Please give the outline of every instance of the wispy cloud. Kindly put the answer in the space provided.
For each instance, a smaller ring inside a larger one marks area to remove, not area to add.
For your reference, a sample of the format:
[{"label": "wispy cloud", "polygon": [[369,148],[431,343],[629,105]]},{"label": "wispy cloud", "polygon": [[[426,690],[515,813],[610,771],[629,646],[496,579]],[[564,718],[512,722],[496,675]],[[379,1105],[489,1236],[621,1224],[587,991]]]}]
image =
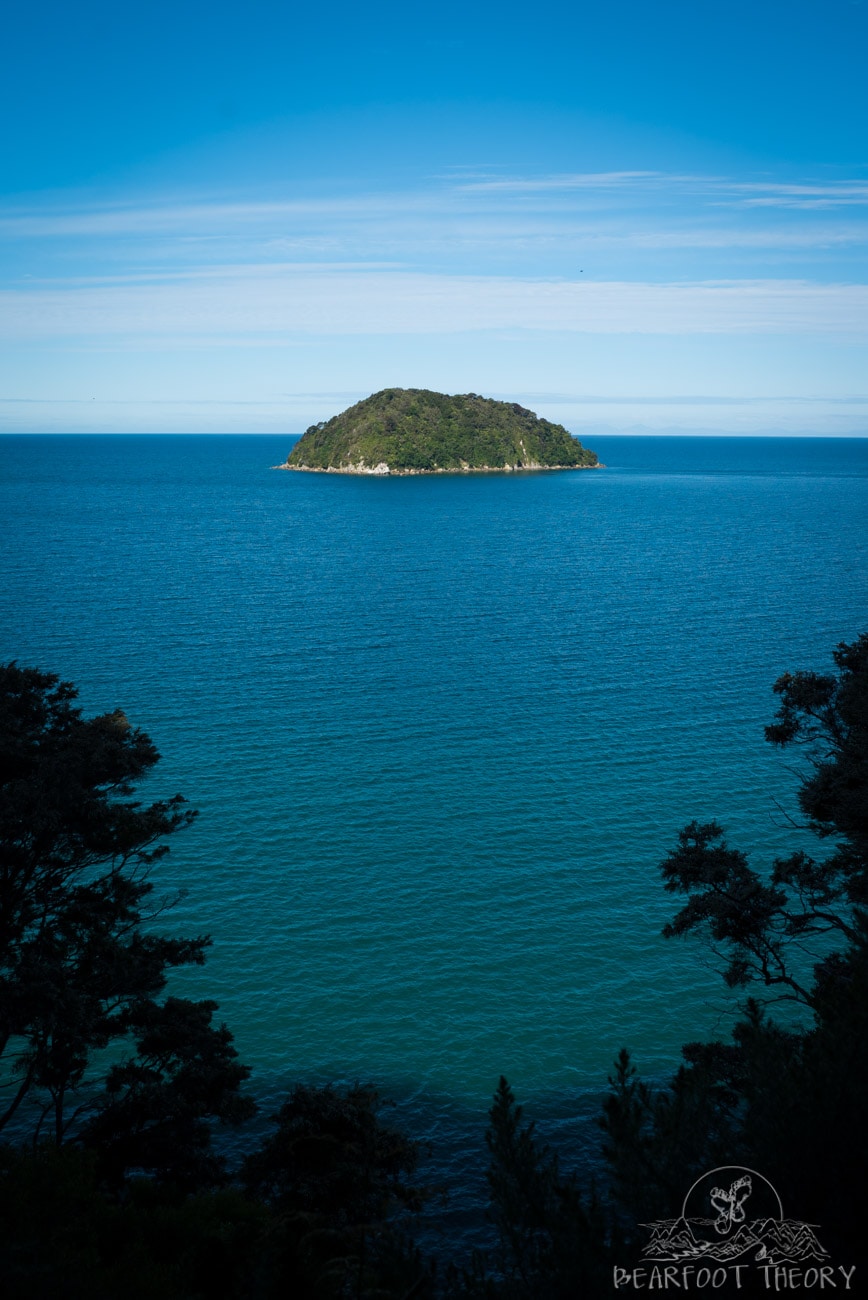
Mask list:
[{"label": "wispy cloud", "polygon": [[[868,243],[868,182],[851,178],[696,175],[636,169],[509,176],[479,167],[392,192],[184,193],[20,203],[0,211],[0,393],[22,400],[4,406],[3,427],[301,427],[349,403],[337,391],[370,381],[492,391],[516,383],[512,396],[547,385],[610,383],[611,393],[595,397],[548,396],[541,404],[553,418],[622,422],[712,423],[713,407],[735,427],[795,426],[853,430],[865,426],[862,399],[799,404],[785,395],[814,385],[824,392],[861,391],[868,327],[864,251]],[[757,377],[757,391],[778,390],[783,396],[749,402],[736,391],[745,368]],[[335,384],[335,395],[283,394],[290,375],[299,388]],[[655,397],[649,385],[696,387],[696,397]]]},{"label": "wispy cloud", "polygon": [[[460,314],[488,329],[495,309],[509,328],[520,313],[528,327],[547,314],[570,321],[563,328],[631,328],[611,304],[628,300],[627,281],[635,283],[630,309],[637,330],[662,328],[653,322],[683,316],[686,329],[709,330],[705,322],[723,313],[727,330],[738,314],[722,302],[750,301],[753,321],[763,319],[755,295],[739,289],[713,295],[714,309],[698,306],[696,285],[718,280],[752,282],[773,268],[797,282],[836,280],[818,298],[793,287],[794,300],[818,310],[817,329],[829,329],[831,294],[843,307],[848,251],[868,247],[868,221],[860,220],[855,206],[868,186],[795,184],[631,171],[545,177],[461,177],[409,192],[249,199],[170,197],[159,200],[0,211],[0,284],[33,298],[30,306],[17,299],[14,311],[28,336],[36,337],[35,315],[44,313],[44,330],[99,315],[95,302],[67,296],[74,290],[104,284],[108,296],[99,306],[108,321],[120,310],[120,283],[175,282],[174,306],[195,316],[193,282],[200,274],[225,281],[224,291],[211,290],[212,310],[231,318],[282,320],[284,329],[309,328],[371,332],[382,328],[381,316],[389,311],[408,332],[436,332],[438,321]],[[420,275],[416,288],[378,281],[367,286],[374,325],[360,320],[358,275],[387,271]],[[273,270],[273,264],[293,262],[328,275],[318,290],[287,284],[287,270]],[[155,289],[149,301],[129,299],[127,312],[157,322],[171,291]],[[591,282],[623,285],[618,290],[590,288],[574,301],[566,288],[540,288],[541,283],[576,280],[580,272]],[[341,288],[333,278],[340,266],[356,269]],[[418,311],[400,306],[410,299],[425,305]],[[773,329],[804,328],[782,319]],[[339,290],[348,296],[342,307],[334,303]],[[650,283],[658,283],[653,309]]]},{"label": "wispy cloud", "polygon": [[[841,436],[865,436],[868,397],[838,398],[811,397],[793,398],[722,397],[593,395],[526,391],[516,387],[506,390],[491,389],[491,396],[522,403],[574,430],[591,444],[600,433],[641,432],[816,434],[820,431]],[[248,399],[191,397],[181,398],[132,397],[120,399],[61,397],[50,399],[0,399],[0,432],[115,432],[122,430],[149,432],[301,432],[307,425],[347,407],[370,393],[370,387],[312,393],[292,392],[269,398]]]},{"label": "wispy cloud", "polygon": [[166,278],[165,282],[9,290],[0,293],[0,335],[16,339],[87,338],[160,336],[166,339],[211,339],[301,334],[430,334],[511,329],[604,333],[839,333],[868,334],[868,286],[776,280],[691,283],[593,282],[508,277],[437,275],[397,271],[276,265]]},{"label": "wispy cloud", "polygon": [[835,205],[868,205],[868,182],[861,179],[845,179],[830,181],[783,182],[770,179],[744,180],[723,176],[635,170],[592,173],[563,173],[540,176],[482,176],[461,180],[458,187],[466,191],[524,195],[533,194],[550,195],[564,193],[600,190],[651,192],[661,190],[696,196],[729,196],[749,206],[818,204]]},{"label": "wispy cloud", "polygon": [[661,180],[665,174],[657,171],[634,170],[630,171],[613,171],[594,173],[568,173],[537,177],[504,177],[482,176],[460,182],[458,188],[471,192],[478,191],[509,193],[548,193],[560,191],[602,189],[620,189],[640,183]]},{"label": "wispy cloud", "polygon": [[9,238],[53,238],[119,235],[158,234],[165,231],[223,229],[272,223],[285,219],[335,217],[374,217],[397,211],[431,210],[432,196],[378,194],[329,199],[325,198],[231,203],[207,199],[194,202],[181,199],[140,204],[98,205],[45,211],[13,207],[0,214],[0,235]]},{"label": "wispy cloud", "polygon": [[741,202],[748,207],[788,207],[802,210],[862,206],[868,205],[868,183],[856,181],[841,181],[827,184],[799,184],[744,182],[730,182],[728,188],[734,194],[741,196]]},{"label": "wispy cloud", "polygon": [[[591,247],[599,249],[790,250],[794,252],[868,244],[868,222],[823,223],[743,225],[733,223],[689,221],[682,213],[599,214],[591,220],[585,212],[500,210],[495,206],[472,211],[440,198],[427,203],[403,204],[384,198],[377,204],[222,205],[168,206],[157,209],[60,214],[52,216],[23,215],[0,217],[0,241],[38,240],[74,246],[76,241],[102,243],[101,258],[112,261],[115,253],[105,240],[124,240],[123,249],[135,259],[201,260],[230,245],[246,249],[250,257],[284,249],[317,260],[354,251],[368,262],[372,249],[395,249],[401,262],[436,248],[457,257],[466,248],[488,257],[523,246],[540,252]],[[745,206],[756,209],[789,207],[806,211],[834,206],[821,201],[782,201],[760,198],[744,200]]]}]

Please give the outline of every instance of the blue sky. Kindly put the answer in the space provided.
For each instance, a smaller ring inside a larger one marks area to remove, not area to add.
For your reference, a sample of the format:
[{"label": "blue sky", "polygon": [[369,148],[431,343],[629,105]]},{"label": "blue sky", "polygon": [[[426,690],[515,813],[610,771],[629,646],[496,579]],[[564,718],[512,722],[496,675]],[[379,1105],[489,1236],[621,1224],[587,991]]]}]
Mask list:
[{"label": "blue sky", "polygon": [[0,89],[0,431],[297,431],[387,384],[477,392],[522,401],[584,436],[596,430],[868,434],[868,5],[862,0],[570,4],[304,7],[272,3],[107,5],[19,4],[5,22]]}]

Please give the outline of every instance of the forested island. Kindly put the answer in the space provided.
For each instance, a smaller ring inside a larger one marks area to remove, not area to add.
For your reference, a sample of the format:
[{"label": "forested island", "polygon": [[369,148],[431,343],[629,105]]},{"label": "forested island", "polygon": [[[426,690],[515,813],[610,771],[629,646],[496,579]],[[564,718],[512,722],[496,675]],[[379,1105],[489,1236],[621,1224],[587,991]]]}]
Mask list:
[{"label": "forested island", "polygon": [[309,427],[280,469],[378,475],[456,472],[594,468],[600,466],[597,455],[584,447],[561,425],[551,423],[518,404],[493,400],[476,394],[448,395],[422,389],[383,389],[327,421]]}]

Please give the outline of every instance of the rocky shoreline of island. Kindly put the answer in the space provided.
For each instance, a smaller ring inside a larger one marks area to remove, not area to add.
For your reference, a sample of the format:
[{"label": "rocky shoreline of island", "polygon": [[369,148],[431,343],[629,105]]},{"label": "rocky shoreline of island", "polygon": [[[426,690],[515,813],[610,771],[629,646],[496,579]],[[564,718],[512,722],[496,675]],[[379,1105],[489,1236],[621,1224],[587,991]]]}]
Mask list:
[{"label": "rocky shoreline of island", "polygon": [[273,469],[307,473],[376,476],[418,476],[468,474],[494,474],[596,469],[606,468],[599,462],[593,465],[533,464],[490,466],[469,466],[426,468],[389,467],[384,461],[373,467],[362,464],[353,465],[320,467],[285,462],[271,467]]}]

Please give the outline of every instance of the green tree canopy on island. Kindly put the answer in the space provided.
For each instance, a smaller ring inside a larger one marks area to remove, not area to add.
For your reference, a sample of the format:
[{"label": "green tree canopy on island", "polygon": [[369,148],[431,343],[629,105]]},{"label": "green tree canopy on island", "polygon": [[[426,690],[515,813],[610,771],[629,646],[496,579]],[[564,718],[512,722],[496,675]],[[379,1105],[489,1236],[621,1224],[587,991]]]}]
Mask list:
[{"label": "green tree canopy on island", "polygon": [[599,464],[596,454],[584,448],[563,426],[551,423],[519,405],[485,398],[473,393],[451,396],[424,389],[384,389],[327,421],[309,427],[288,458],[286,468],[344,471],[413,473],[489,469],[589,468]]}]

